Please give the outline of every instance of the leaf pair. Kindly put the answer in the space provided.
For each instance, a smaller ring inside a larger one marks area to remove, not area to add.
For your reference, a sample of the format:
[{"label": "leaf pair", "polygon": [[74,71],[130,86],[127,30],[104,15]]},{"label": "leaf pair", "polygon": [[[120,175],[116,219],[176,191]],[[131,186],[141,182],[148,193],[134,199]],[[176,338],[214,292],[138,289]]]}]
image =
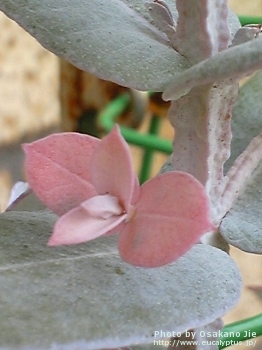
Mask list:
[{"label": "leaf pair", "polygon": [[52,135],[46,138],[23,146],[26,153],[26,167],[29,184],[41,201],[58,215],[62,215],[55,225],[54,232],[49,242],[49,245],[76,244],[88,241],[107,233],[119,233],[119,248],[120,254],[124,260],[134,265],[152,267],[160,266],[174,261],[191,248],[199,239],[202,234],[214,229],[209,217],[209,206],[204,187],[194,178],[188,174],[180,172],[169,172],[158,176],[139,187],[137,178],[132,168],[132,161],[129,149],[116,126],[111,133],[101,141],[88,135],[81,135],[74,133],[65,133]]}]

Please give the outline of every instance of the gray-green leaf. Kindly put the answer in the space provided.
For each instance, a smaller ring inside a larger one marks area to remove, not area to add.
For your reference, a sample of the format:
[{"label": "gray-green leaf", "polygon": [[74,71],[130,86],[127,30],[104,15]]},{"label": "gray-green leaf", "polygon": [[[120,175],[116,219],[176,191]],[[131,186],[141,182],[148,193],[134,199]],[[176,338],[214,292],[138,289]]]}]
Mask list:
[{"label": "gray-green leaf", "polygon": [[134,1],[120,0],[97,0],[88,1],[76,0],[72,1],[62,0],[43,0],[39,1],[33,0],[12,1],[8,0],[1,0],[0,9],[10,17],[16,21],[31,34],[45,47],[56,54],[63,57],[81,69],[89,71],[104,79],[113,81],[121,85],[132,87],[142,90],[162,91],[174,73],[183,71],[188,65],[188,61],[172,48],[165,33],[160,31],[153,23],[145,6],[145,1],[139,0]]},{"label": "gray-green leaf", "polygon": [[[239,195],[234,204],[223,220],[220,229],[223,236],[229,243],[247,252],[262,253],[262,163],[261,160],[258,166],[248,181],[243,192]],[[233,123],[232,127],[233,135],[231,157],[225,165],[225,169],[228,170],[238,156],[243,152],[250,142],[262,129],[262,101],[261,97],[262,85],[262,71],[260,71],[248,80],[241,89],[236,103],[233,109]]]},{"label": "gray-green leaf", "polygon": [[257,70],[262,68],[262,36],[250,41],[230,48],[220,52],[213,56],[193,66],[184,72],[175,76],[164,91],[163,96],[164,100],[176,100],[188,93],[194,87],[200,85],[212,84],[227,81],[230,83],[235,80],[239,80],[251,74]]},{"label": "gray-green leaf", "polygon": [[[0,10],[18,23],[39,41],[46,48],[69,61],[79,68],[91,72],[103,79],[110,80],[119,84],[141,90],[163,91],[173,76],[188,68],[189,64],[185,58],[173,49],[165,32],[160,30],[151,17],[145,5],[147,1],[141,0],[92,0],[88,1],[76,0],[40,0],[1,0]],[[239,26],[239,22],[236,15],[229,12],[229,24],[232,39]],[[178,19],[174,0],[165,0],[175,21]],[[167,24],[163,23],[163,28]]]},{"label": "gray-green leaf", "polygon": [[0,332],[1,346],[5,349],[48,349],[53,347],[58,349],[92,349],[115,348],[135,344],[152,343],[157,338],[154,331],[181,331],[202,326],[209,323],[229,310],[238,300],[241,287],[241,279],[236,265],[228,255],[218,249],[209,246],[197,245],[185,255],[174,263],[164,267],[155,269],[136,268],[121,261],[117,252],[115,239],[106,237],[78,246],[50,248],[46,244],[56,218],[53,214],[41,212],[7,212],[0,215],[0,281],[1,285],[0,304]]}]

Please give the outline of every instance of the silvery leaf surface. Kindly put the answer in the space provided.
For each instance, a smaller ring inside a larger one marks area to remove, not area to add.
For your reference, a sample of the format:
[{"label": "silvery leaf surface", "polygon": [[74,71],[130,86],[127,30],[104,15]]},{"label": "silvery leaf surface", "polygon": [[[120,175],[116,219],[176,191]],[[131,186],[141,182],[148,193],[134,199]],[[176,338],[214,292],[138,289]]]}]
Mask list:
[{"label": "silvery leaf surface", "polygon": [[11,194],[8,205],[6,211],[32,211],[45,210],[46,208],[44,204],[38,199],[30,188],[28,184],[24,182],[17,182],[13,187],[11,193]]},{"label": "silvery leaf surface", "polygon": [[[44,0],[40,1],[34,0],[1,0],[0,10],[17,22],[40,42],[46,48],[69,61],[79,68],[91,72],[103,79],[110,80],[121,85],[143,90],[163,91],[166,86],[174,75],[179,73],[189,67],[188,61],[171,47],[165,32],[159,30],[150,16],[143,0],[106,0],[88,1],[74,0],[69,2],[65,0]],[[232,38],[239,27],[239,23],[236,15],[230,12],[229,19],[230,30]],[[166,0],[176,22],[177,14],[174,0]]]},{"label": "silvery leaf surface", "polygon": [[258,135],[262,130],[262,120],[261,116],[262,104],[261,94],[262,88],[262,70],[260,70],[245,82],[240,88],[238,96],[232,111],[232,134],[233,136],[231,146],[231,155],[229,159],[225,164],[225,172],[227,172],[237,158],[246,148],[252,139]]},{"label": "silvery leaf surface", "polygon": [[36,197],[34,193],[30,190],[27,194],[23,194],[7,207],[6,211],[30,211],[47,210],[46,206]]},{"label": "silvery leaf surface", "polygon": [[174,74],[183,70],[188,66],[187,60],[178,53],[170,46],[166,35],[154,26],[146,9],[144,1],[105,0],[89,1],[76,0],[68,2],[67,0],[44,0],[40,1],[28,0],[17,1],[3,0],[0,5],[0,9],[8,16],[16,21],[31,34],[45,47],[56,54],[63,57],[81,69],[89,71],[101,78],[113,81],[121,85],[132,87],[142,90],[149,90],[161,91]]},{"label": "silvery leaf surface", "polygon": [[[221,224],[221,233],[227,242],[247,252],[262,253],[262,161],[260,161],[254,172],[248,179],[244,188],[239,195],[231,208],[224,218]],[[244,151],[252,139],[262,131],[262,119],[261,115],[262,107],[261,91],[262,87],[262,71],[260,71],[249,79],[240,90],[240,93],[233,109],[233,122],[232,127],[233,135],[231,156],[225,166],[227,172],[237,157]],[[249,158],[252,159],[252,153]]]},{"label": "silvery leaf surface", "polygon": [[184,256],[172,264],[156,269],[148,269],[136,268],[121,261],[116,246],[116,237],[106,237],[76,246],[51,248],[46,245],[56,218],[53,214],[41,212],[12,212],[0,214],[0,281],[1,285],[0,302],[0,349],[28,349],[32,350],[47,349],[93,349],[116,348],[139,344],[152,344],[156,338],[154,332],[159,330],[183,332],[188,329],[200,327],[225,314],[238,300],[241,288],[241,280],[238,269],[232,259],[225,253],[211,246],[197,245]]},{"label": "silvery leaf surface", "polygon": [[207,325],[201,327],[197,329],[190,330],[183,333],[181,337],[175,337],[170,339],[170,344],[167,350],[175,350],[173,349],[182,350],[219,350],[218,343],[218,338],[217,336],[223,327],[223,322],[220,318],[215,320],[211,323]]},{"label": "silvery leaf surface", "polygon": [[218,335],[220,331],[222,331],[224,325],[222,319],[220,318],[207,325],[193,331],[196,331],[196,340],[197,338],[199,344],[196,346],[196,350],[217,350],[219,349],[219,345],[218,340],[219,342],[219,336],[216,335]]},{"label": "silvery leaf surface", "polygon": [[175,76],[168,85],[163,94],[164,100],[176,100],[190,92],[193,87],[204,85],[218,83],[225,81],[230,85],[234,80],[240,80],[240,79],[250,75],[256,71],[262,68],[262,37],[260,34],[257,38],[239,45],[231,47],[226,50],[217,53],[217,54],[194,65],[187,70]]}]

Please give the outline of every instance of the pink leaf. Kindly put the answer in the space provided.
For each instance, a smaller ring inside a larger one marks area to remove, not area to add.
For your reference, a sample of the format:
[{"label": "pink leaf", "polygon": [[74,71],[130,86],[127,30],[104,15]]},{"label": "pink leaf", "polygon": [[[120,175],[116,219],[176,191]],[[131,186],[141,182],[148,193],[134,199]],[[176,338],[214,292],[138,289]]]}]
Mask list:
[{"label": "pink leaf", "polygon": [[102,140],[97,148],[96,148],[92,157],[91,165],[92,177],[92,182],[98,193],[99,194],[104,194],[108,193],[120,199],[120,205],[121,203],[127,212],[132,201],[134,201],[133,194],[138,195],[138,191],[137,189],[138,183],[135,174],[133,170],[131,154],[127,144],[121,135],[117,124],[114,129]]},{"label": "pink leaf", "polygon": [[97,194],[93,186],[90,182],[90,159],[95,148],[99,144],[100,140],[87,135],[83,135],[75,133],[63,133],[51,135],[38,141],[28,144],[22,145],[26,155],[26,165],[27,179],[30,186],[38,197],[48,207],[56,213],[60,215],[77,206],[85,200]]},{"label": "pink leaf", "polygon": [[105,234],[120,232],[119,249],[123,259],[132,264],[140,266],[153,267],[164,265],[175,260],[188,251],[199,239],[201,235],[214,228],[209,219],[209,205],[205,190],[201,183],[189,174],[175,171],[163,174],[149,181],[139,189],[137,177],[133,171],[131,155],[128,147],[116,126],[110,134],[100,141],[91,137],[70,133],[54,135],[24,147],[27,157],[26,163],[29,183],[35,192],[46,205],[55,212],[61,213],[68,210],[56,223],[53,234],[49,241],[49,245],[76,244],[88,241]]},{"label": "pink leaf", "polygon": [[202,235],[211,230],[215,229],[209,218],[209,203],[203,186],[195,178],[188,174],[179,172],[168,172],[157,177],[147,182],[142,186],[139,200],[136,206],[136,212],[130,222],[125,226],[120,235],[119,242],[119,248],[120,254],[125,261],[137,266],[150,267],[155,267],[167,264],[177,259],[189,250],[199,239]]},{"label": "pink leaf", "polygon": [[47,245],[53,246],[58,245],[66,245],[77,244],[89,241],[98,237],[106,233],[114,228],[119,224],[125,220],[127,215],[125,214],[118,216],[112,216],[106,219],[89,216],[87,212],[83,207],[77,207],[59,218],[55,225],[53,233]]},{"label": "pink leaf", "polygon": [[85,209],[87,213],[91,216],[106,219],[114,215],[120,215],[123,213],[123,209],[120,205],[118,201],[118,198],[108,194],[104,195],[100,195],[93,197],[86,201],[82,203],[81,204],[80,206]]}]

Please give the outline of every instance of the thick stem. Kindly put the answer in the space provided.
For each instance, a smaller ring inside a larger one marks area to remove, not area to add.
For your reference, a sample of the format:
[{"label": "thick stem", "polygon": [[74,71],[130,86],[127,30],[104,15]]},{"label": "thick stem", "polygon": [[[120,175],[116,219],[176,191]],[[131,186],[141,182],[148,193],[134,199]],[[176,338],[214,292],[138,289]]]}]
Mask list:
[{"label": "thick stem", "polygon": [[194,89],[187,95],[181,98],[177,101],[172,101],[171,107],[168,115],[171,123],[175,130],[175,136],[173,146],[174,149],[173,160],[174,169],[178,171],[183,171],[189,173],[198,179],[203,184],[205,184],[208,178],[208,171],[207,160],[209,152],[207,126],[206,122],[207,118],[206,97],[211,87],[205,87],[205,89],[201,88]]},{"label": "thick stem", "polygon": [[238,83],[234,83],[231,85],[220,85],[214,88],[211,92],[209,101],[208,130],[209,145],[208,170],[208,179],[206,186],[207,193],[210,199],[211,207],[211,219],[215,224],[219,224],[218,219],[218,213],[219,199],[221,196],[222,189],[224,188],[224,164],[230,156],[230,148],[232,136],[231,131],[231,126],[232,108],[238,94]]},{"label": "thick stem", "polygon": [[179,15],[177,26],[177,37],[178,51],[188,59],[193,65],[216,54],[218,51],[222,51],[228,47],[230,40],[230,33],[227,20],[228,14],[227,0],[176,0],[176,4]]},{"label": "thick stem", "polygon": [[230,155],[231,131],[231,109],[237,95],[238,89],[238,85],[234,84],[230,86],[206,86],[194,88],[189,94],[172,103],[169,113],[171,123],[175,129],[173,164],[175,170],[184,171],[189,173],[198,179],[206,188],[210,201],[212,210],[211,215],[213,221],[216,222],[218,201],[220,195],[223,187],[223,165]]}]

